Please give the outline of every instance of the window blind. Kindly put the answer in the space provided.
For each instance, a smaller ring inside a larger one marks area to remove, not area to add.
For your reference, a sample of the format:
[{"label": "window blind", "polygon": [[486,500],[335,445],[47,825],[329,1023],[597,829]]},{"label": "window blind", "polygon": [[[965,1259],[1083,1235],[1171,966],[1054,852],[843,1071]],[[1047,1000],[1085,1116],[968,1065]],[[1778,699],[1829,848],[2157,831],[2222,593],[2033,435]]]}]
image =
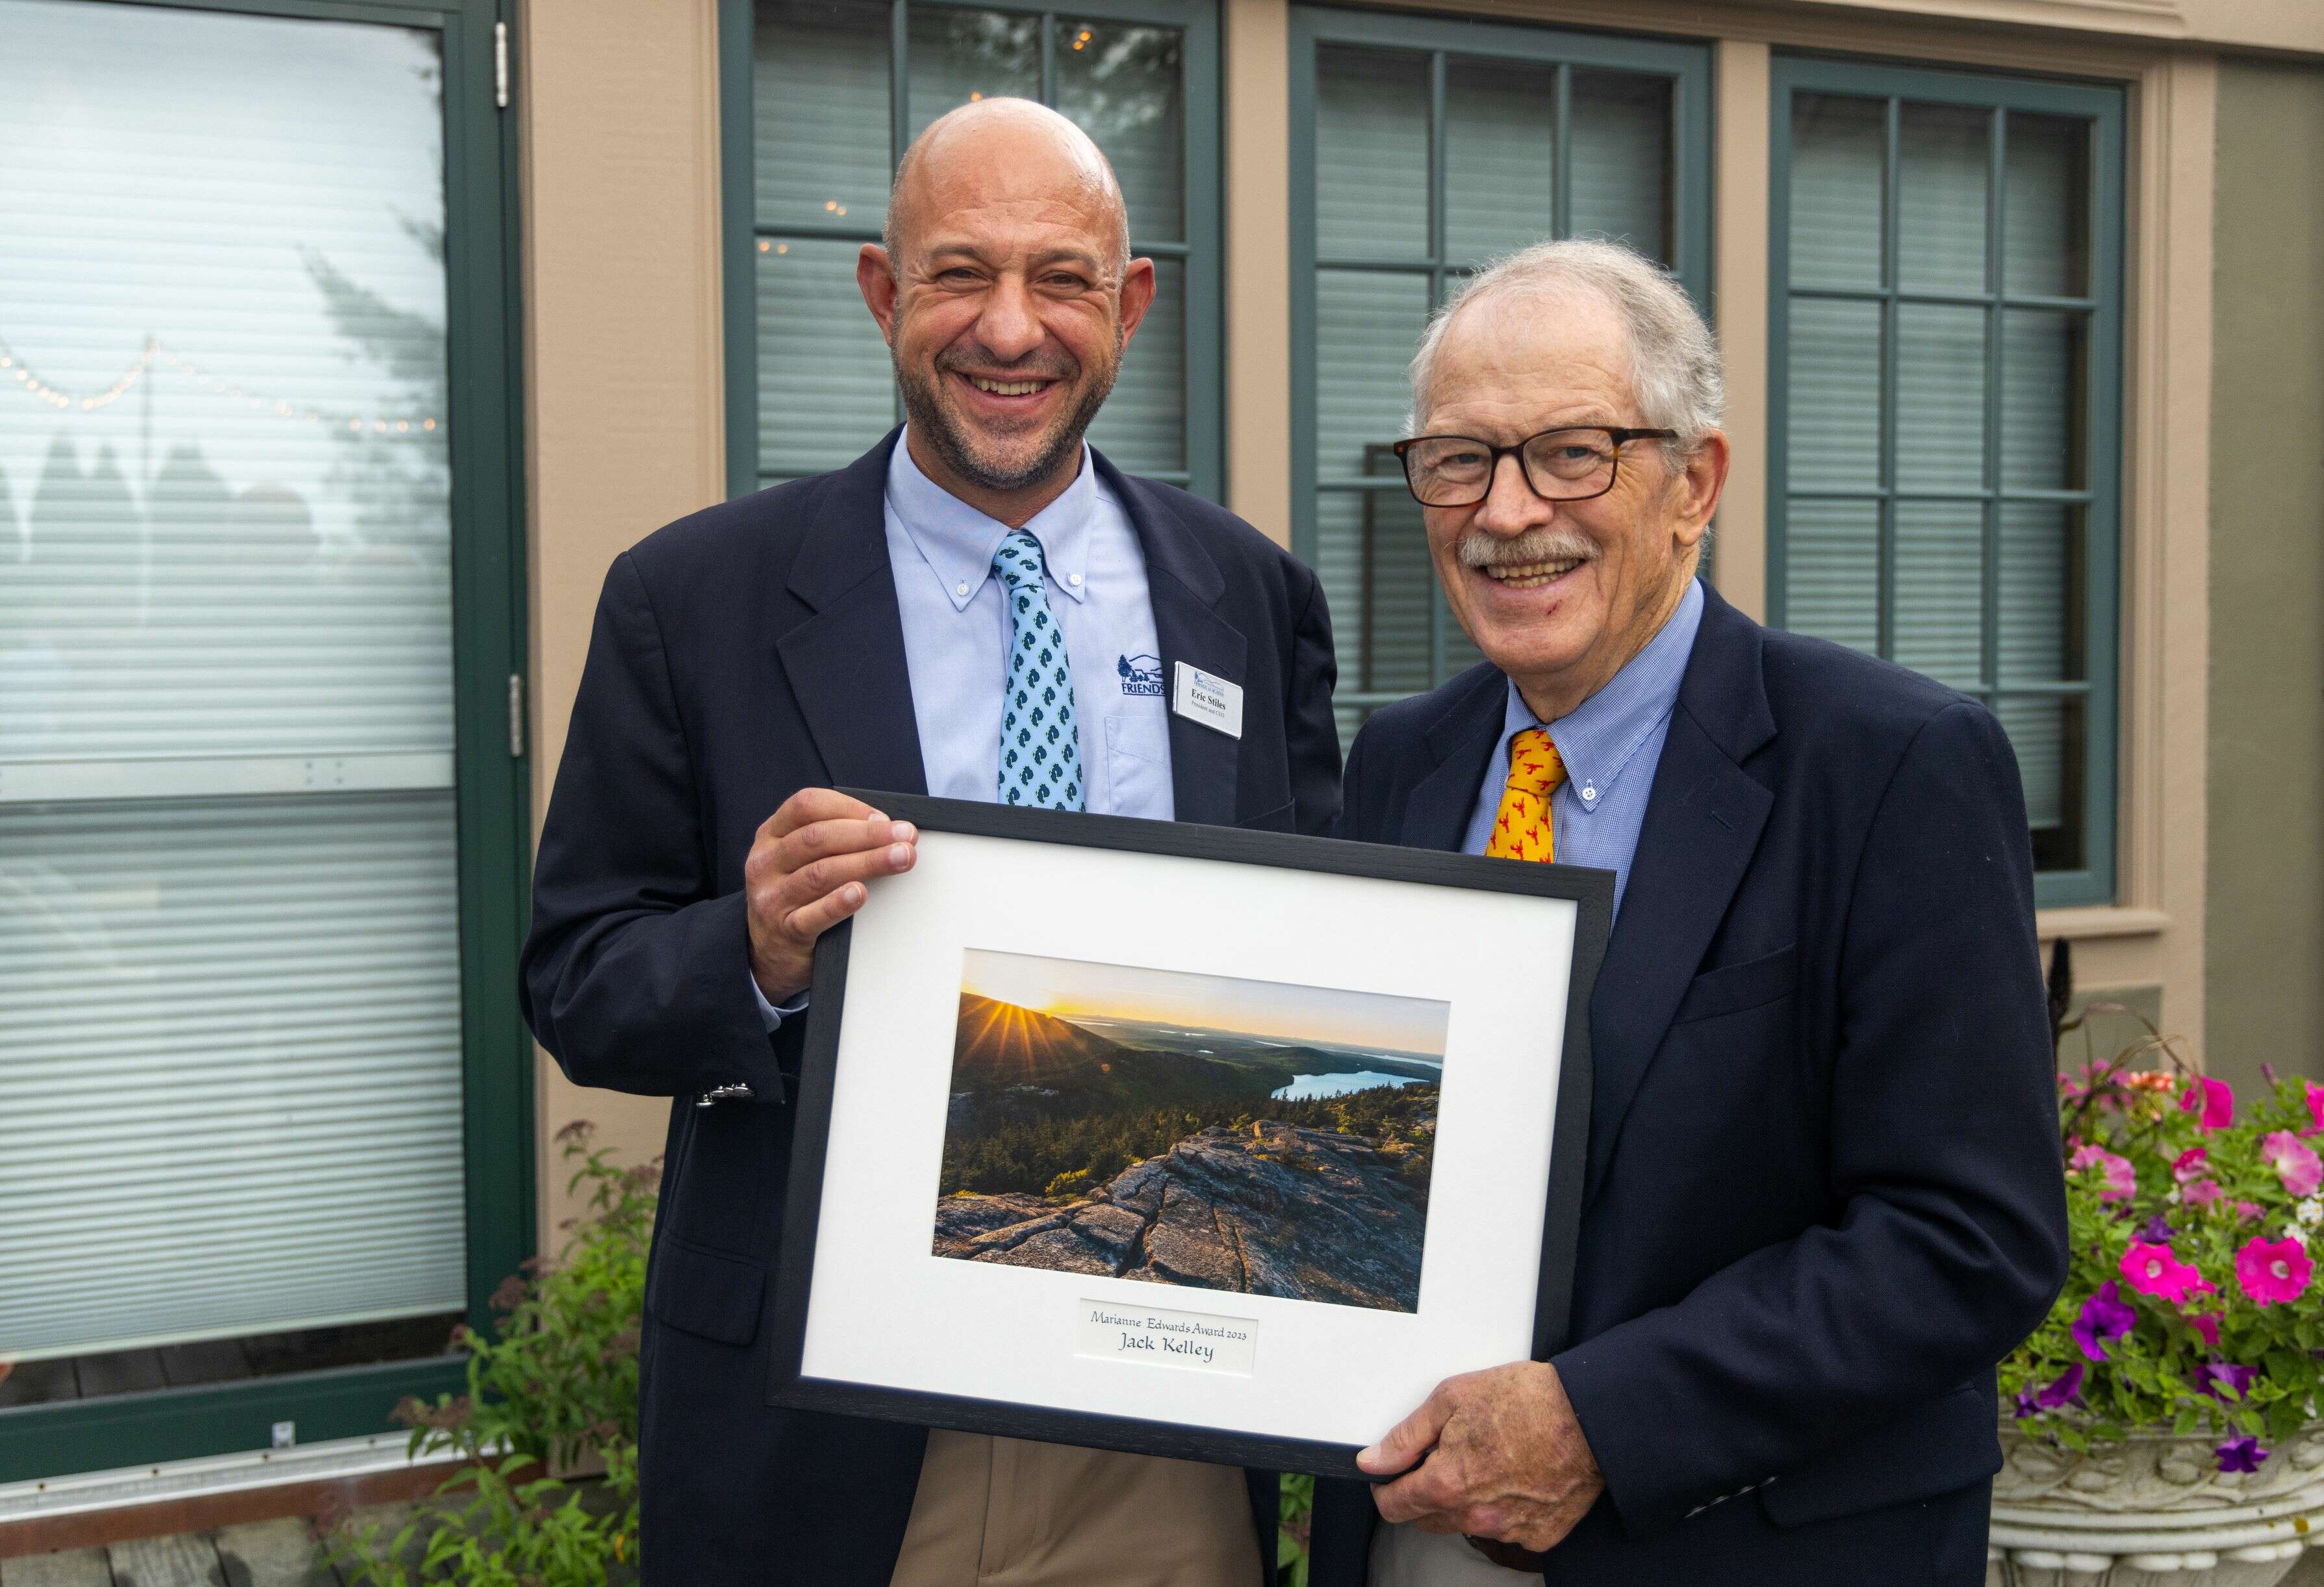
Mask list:
[{"label": "window blind", "polygon": [[0,0],[12,88],[0,106],[0,1357],[52,1355],[458,1309],[465,1289],[439,60],[430,32],[59,0]]}]

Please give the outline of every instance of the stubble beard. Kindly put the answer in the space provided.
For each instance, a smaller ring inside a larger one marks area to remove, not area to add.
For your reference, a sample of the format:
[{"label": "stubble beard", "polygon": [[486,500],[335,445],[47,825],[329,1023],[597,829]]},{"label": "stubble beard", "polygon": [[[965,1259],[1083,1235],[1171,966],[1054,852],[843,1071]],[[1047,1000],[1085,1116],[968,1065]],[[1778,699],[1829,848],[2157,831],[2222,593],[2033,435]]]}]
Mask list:
[{"label": "stubble beard", "polygon": [[890,355],[909,424],[953,474],[982,490],[1001,494],[1022,491],[1053,478],[1081,448],[1086,430],[1110,394],[1120,369],[1120,346],[1113,358],[1092,373],[1075,405],[1057,423],[1029,461],[1011,469],[973,450],[973,438],[946,412],[936,388],[945,370],[940,358],[933,379],[906,367],[899,357]]}]

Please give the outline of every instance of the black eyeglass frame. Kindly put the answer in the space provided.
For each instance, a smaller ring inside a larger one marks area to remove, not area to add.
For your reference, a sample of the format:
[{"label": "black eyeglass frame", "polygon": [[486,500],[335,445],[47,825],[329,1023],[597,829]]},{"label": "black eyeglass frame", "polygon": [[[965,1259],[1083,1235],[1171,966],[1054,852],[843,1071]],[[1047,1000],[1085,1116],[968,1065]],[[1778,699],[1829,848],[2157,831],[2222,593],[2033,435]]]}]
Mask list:
[{"label": "black eyeglass frame", "polygon": [[[1433,434],[1409,438],[1394,442],[1391,447],[1403,467],[1408,493],[1422,505],[1450,508],[1479,505],[1489,496],[1503,456],[1516,456],[1527,487],[1545,500],[1564,502],[1591,500],[1609,493],[1618,479],[1623,446],[1638,439],[1676,440],[1680,433],[1671,429],[1572,425],[1554,427],[1534,434],[1509,447],[1496,447],[1479,438],[1450,434]],[[1604,487],[1581,495],[1559,495],[1542,489],[1526,461],[1524,450],[1545,437],[1577,433],[1600,434],[1609,438],[1614,457]],[[1413,479],[1410,448],[1427,440],[1463,440],[1485,449],[1491,455],[1481,494],[1473,498],[1456,502],[1430,502],[1422,497]]]}]

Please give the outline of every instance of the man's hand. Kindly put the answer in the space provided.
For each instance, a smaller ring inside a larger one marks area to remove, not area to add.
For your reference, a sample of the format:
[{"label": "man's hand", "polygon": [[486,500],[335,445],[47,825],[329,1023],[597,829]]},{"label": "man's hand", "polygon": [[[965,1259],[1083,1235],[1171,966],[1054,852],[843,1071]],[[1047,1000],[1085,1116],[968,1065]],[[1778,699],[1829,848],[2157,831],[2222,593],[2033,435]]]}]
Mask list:
[{"label": "man's hand", "polygon": [[[1603,1479],[1554,1367],[1528,1361],[1457,1376],[1443,1381],[1425,1402],[1374,1446],[1358,1454],[1358,1464],[1370,1474],[1407,1473],[1374,1490],[1375,1505],[1387,1521],[1415,1523],[1425,1531],[1489,1537],[1537,1553],[1551,1549],[1576,1526],[1603,1490]],[[1425,1453],[1425,1464],[1407,1471]]]},{"label": "man's hand", "polygon": [[744,866],[752,972],[762,993],[779,1004],[806,987],[809,980],[814,945],[824,930],[852,915],[864,902],[868,880],[908,870],[916,858],[917,830],[908,822],[893,822],[867,805],[829,789],[806,789],[793,795],[759,829]]}]

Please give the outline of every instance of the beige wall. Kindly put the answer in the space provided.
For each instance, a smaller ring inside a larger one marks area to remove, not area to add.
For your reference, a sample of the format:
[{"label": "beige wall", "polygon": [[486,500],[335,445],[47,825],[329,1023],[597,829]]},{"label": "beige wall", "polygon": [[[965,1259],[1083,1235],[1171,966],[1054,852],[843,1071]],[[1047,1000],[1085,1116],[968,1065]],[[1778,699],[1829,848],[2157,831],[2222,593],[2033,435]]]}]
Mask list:
[{"label": "beige wall", "polygon": [[2241,1084],[2256,1081],[2261,1062],[2324,1078],[2324,69],[2234,62],[2222,68],[2218,98],[2213,436],[2209,567],[2217,621],[2211,625],[2208,937],[2206,964],[2212,992],[2205,1041],[2215,1069]]},{"label": "beige wall", "polygon": [[[586,651],[597,593],[612,558],[660,524],[724,497],[715,0],[535,0],[522,9],[515,52],[516,112],[522,116],[528,478],[535,811],[545,810]],[[625,1161],[641,1161],[660,1150],[669,1102],[574,1087],[545,1055],[535,1055],[541,1248],[553,1250],[568,1206],[550,1137],[576,1117],[593,1120]]]}]

